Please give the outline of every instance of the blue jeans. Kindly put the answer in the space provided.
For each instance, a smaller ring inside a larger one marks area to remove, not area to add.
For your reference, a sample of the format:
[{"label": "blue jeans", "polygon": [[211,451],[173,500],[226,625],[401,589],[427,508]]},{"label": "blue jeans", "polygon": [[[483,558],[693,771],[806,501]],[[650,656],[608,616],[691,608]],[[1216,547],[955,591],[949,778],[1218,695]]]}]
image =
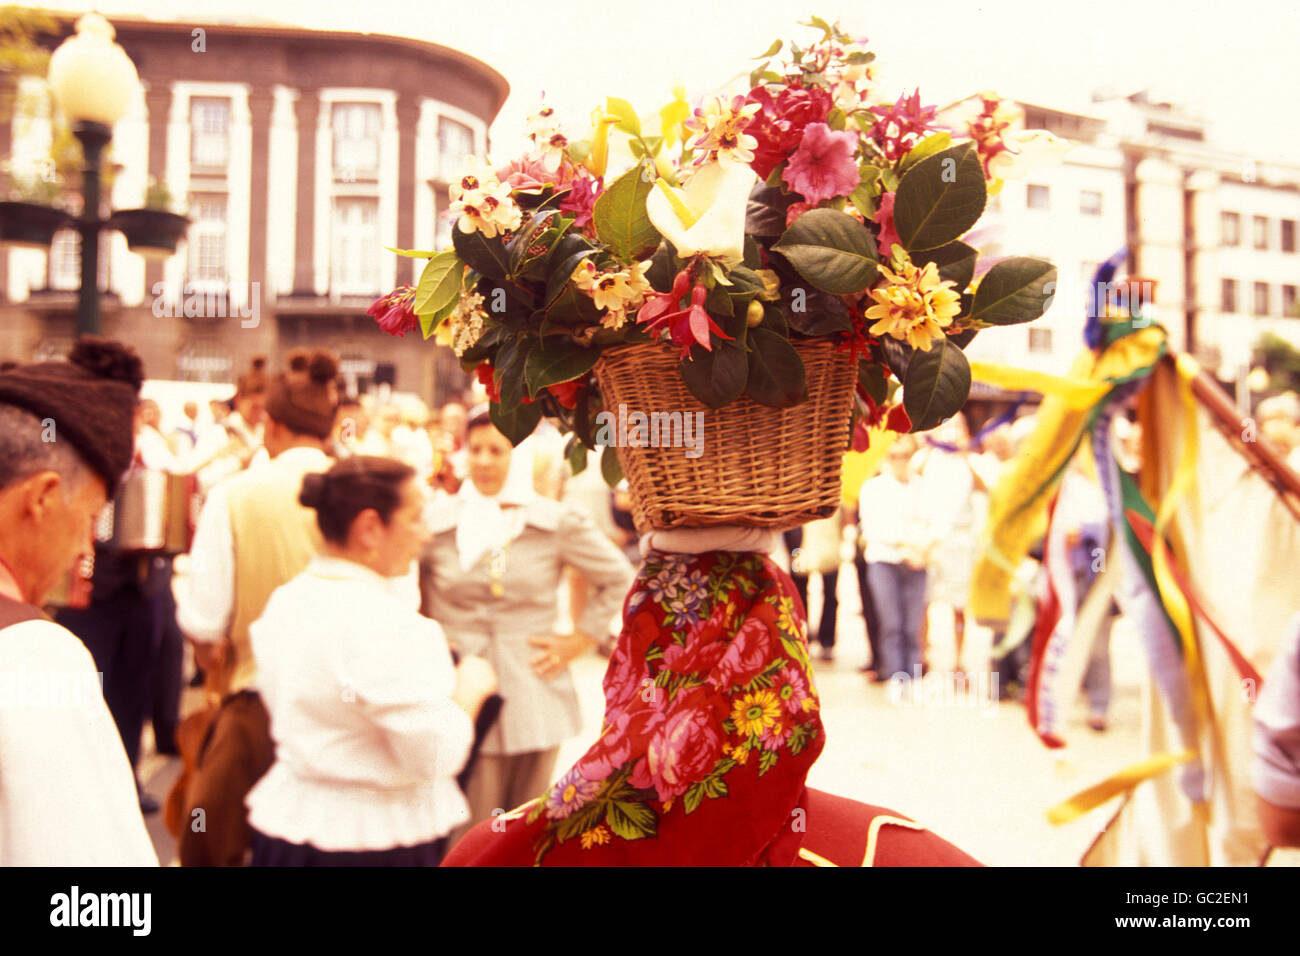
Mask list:
[{"label": "blue jeans", "polygon": [[926,569],[912,569],[902,564],[870,562],[868,566],[868,578],[881,628],[880,643],[882,670],[881,676],[891,676],[900,671],[912,677],[920,674],[920,655],[919,636],[925,607]]}]

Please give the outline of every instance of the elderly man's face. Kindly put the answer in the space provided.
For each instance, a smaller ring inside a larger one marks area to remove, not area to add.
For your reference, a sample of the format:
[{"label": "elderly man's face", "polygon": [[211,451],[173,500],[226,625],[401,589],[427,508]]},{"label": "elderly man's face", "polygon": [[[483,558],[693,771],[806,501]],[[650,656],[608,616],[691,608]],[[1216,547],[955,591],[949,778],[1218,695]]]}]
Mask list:
[{"label": "elderly man's face", "polygon": [[35,596],[37,604],[52,590],[81,557],[93,553],[93,527],[96,518],[106,503],[106,489],[101,477],[87,473],[81,480],[70,485],[64,479],[42,499],[36,515],[37,534],[41,543],[38,559]]}]

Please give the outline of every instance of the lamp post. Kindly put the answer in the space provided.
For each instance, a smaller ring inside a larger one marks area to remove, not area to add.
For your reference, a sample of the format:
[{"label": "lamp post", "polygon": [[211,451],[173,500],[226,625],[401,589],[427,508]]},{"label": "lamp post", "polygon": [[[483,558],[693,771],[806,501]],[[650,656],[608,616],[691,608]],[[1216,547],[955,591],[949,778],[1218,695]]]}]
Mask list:
[{"label": "lamp post", "polygon": [[109,222],[100,215],[100,183],[103,149],[112,138],[112,126],[126,113],[140,86],[136,68],[121,46],[114,42],[115,30],[100,14],[90,13],[77,20],[76,32],[51,55],[47,77],[57,104],[71,124],[73,133],[82,144],[84,156],[82,187],[83,206],[77,226],[81,239],[81,276],[78,297],[78,335],[97,334],[100,330],[100,310],[98,280],[99,233]]}]

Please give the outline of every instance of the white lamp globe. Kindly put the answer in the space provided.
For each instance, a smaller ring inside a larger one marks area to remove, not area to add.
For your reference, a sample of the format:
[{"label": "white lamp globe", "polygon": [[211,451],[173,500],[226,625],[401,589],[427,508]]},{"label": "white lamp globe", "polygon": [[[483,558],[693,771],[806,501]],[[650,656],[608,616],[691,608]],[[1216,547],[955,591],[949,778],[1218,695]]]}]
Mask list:
[{"label": "white lamp globe", "polygon": [[59,108],[70,121],[90,121],[112,126],[126,113],[139,86],[136,68],[121,46],[114,42],[115,30],[104,17],[96,13],[89,13],[78,19],[75,35],[65,40],[51,56],[48,71],[48,80]]}]

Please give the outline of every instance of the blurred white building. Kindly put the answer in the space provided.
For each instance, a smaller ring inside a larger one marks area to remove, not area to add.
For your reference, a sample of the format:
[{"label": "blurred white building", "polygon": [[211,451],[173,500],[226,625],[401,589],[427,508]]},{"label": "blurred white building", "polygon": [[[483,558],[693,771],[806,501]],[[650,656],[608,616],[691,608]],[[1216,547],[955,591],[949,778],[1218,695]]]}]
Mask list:
[{"label": "blurred white building", "polygon": [[1099,263],[1128,245],[1128,273],[1156,280],[1157,319],[1169,329],[1176,348],[1188,350],[1223,380],[1236,379],[1249,364],[1251,349],[1266,330],[1300,347],[1300,252],[1297,247],[1297,224],[1300,220],[1300,168],[1212,143],[1204,122],[1142,92],[1096,101],[1086,114],[1021,101],[1026,129],[1046,129],[1075,144],[1061,165],[1033,170],[1024,181],[1008,181],[981,221],[984,255],[1033,255],[1052,260],[1058,267],[1058,293],[1044,318],[1030,325],[975,339],[968,351],[973,356],[1062,373],[1082,346],[1087,284]]}]

